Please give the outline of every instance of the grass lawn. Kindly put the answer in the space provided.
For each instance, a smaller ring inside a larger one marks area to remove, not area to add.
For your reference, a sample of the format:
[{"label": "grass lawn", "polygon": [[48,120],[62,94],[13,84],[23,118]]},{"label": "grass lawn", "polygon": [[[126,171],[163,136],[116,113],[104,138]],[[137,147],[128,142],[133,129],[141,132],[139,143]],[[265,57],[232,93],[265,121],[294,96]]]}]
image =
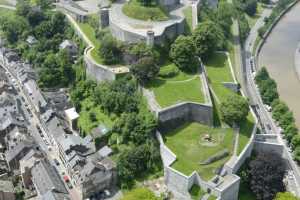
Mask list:
[{"label": "grass lawn", "polygon": [[91,51],[91,55],[92,57],[97,63],[101,64],[103,63],[103,59],[99,56],[97,50],[100,46],[101,45],[99,40],[96,38],[96,34],[94,29],[90,24],[86,23],[78,23],[78,24],[80,28],[88,38],[93,44],[96,47]]},{"label": "grass lawn", "polygon": [[[200,103],[205,101],[202,91],[202,83],[200,77],[196,74],[189,74],[182,72],[178,71],[178,72],[175,76],[167,78],[163,78],[159,77],[152,81],[147,86],[147,88],[153,90],[157,101],[161,107],[165,107],[173,105],[182,102],[187,101],[198,102]],[[163,73],[164,70],[168,70],[171,68],[176,69],[176,66],[173,64],[169,64],[162,67],[160,73]]]},{"label": "grass lawn", "polygon": [[155,196],[153,192],[146,188],[138,188],[131,190],[126,193],[125,194],[123,198],[120,199],[122,200],[161,200],[161,198]]},{"label": "grass lawn", "polygon": [[168,20],[168,13],[161,7],[157,5],[145,6],[141,5],[137,0],[131,0],[131,1],[125,4],[122,9],[125,15],[126,15],[129,17],[141,20],[145,20],[160,21]]},{"label": "grass lawn", "polygon": [[232,93],[232,91],[224,86],[223,86],[222,82],[232,82],[234,81],[232,75],[229,64],[227,60],[227,55],[223,53],[215,53],[209,60],[205,62],[205,64],[208,75],[209,82],[216,94],[220,100],[224,99],[228,94]]},{"label": "grass lawn", "polygon": [[[13,12],[15,11],[4,8],[0,8],[0,17],[2,16],[11,15],[15,13]],[[1,4],[1,0],[0,0],[0,4]]]},{"label": "grass lawn", "polygon": [[189,6],[183,10],[184,16],[185,14],[186,24],[186,28],[185,26],[186,30],[186,33],[190,34],[191,33],[193,29],[192,24],[192,8],[193,7]]},{"label": "grass lawn", "polygon": [[[234,137],[233,130],[229,128],[213,128],[197,123],[190,123],[182,126],[164,135],[165,143],[175,154],[177,158],[172,167],[178,170],[186,175],[190,175],[193,171],[197,171],[201,177],[205,180],[211,179],[214,175],[214,170],[220,167],[229,159],[231,155],[207,165],[200,165],[199,163],[209,158],[222,150],[227,149],[232,153],[233,147],[233,143]],[[206,134],[210,134],[214,142],[211,146],[204,144],[202,140],[201,140]]]},{"label": "grass lawn", "polygon": [[[11,5],[10,2],[9,2],[5,0],[0,0],[0,5]],[[0,11],[1,12],[2,12],[1,8]]]},{"label": "grass lawn", "polygon": [[[107,127],[112,128],[113,122],[110,117],[103,113],[100,107],[99,106],[95,106],[93,100],[89,98],[87,98],[81,102],[81,109],[80,116],[78,121],[78,125],[80,129],[84,132],[88,134],[92,129],[96,127],[100,124],[105,124]],[[90,113],[94,113],[96,120],[93,121],[90,116],[93,115]]]}]

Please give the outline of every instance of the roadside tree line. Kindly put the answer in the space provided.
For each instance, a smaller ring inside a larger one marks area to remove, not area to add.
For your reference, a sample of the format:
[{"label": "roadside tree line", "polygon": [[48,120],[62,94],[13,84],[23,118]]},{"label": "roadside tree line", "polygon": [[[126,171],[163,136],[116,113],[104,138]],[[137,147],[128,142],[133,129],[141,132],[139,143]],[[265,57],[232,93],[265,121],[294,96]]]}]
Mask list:
[{"label": "roadside tree line", "polygon": [[281,128],[283,132],[285,138],[292,149],[294,158],[299,164],[300,161],[300,137],[298,129],[296,126],[294,117],[292,112],[284,102],[279,99],[276,82],[270,77],[265,67],[263,67],[256,73],[255,81],[258,87],[264,103],[272,107],[272,117]]}]

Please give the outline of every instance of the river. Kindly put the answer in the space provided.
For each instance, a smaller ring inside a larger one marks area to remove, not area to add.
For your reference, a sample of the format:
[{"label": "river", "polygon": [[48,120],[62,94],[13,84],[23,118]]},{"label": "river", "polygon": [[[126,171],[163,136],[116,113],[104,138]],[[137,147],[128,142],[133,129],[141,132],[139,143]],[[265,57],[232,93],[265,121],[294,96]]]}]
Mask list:
[{"label": "river", "polygon": [[266,42],[262,48],[259,57],[259,67],[265,66],[268,70],[272,78],[276,81],[281,100],[287,103],[288,107],[293,111],[296,121],[297,127],[300,128],[300,81],[297,75],[294,64],[294,60],[295,52],[300,41],[300,3],[298,3],[284,16],[276,26],[268,37]]}]

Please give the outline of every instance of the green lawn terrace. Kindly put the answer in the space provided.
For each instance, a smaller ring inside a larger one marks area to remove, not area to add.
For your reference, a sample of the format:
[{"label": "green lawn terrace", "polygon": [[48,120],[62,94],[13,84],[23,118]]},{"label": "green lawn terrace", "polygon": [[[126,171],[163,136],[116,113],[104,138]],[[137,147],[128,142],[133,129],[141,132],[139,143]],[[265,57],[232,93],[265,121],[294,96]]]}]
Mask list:
[{"label": "green lawn terrace", "polygon": [[205,103],[205,97],[203,93],[203,85],[200,74],[198,73],[189,74],[178,70],[174,63],[169,63],[161,67],[158,77],[149,83],[149,84],[145,87],[153,92],[156,100],[160,107],[164,108],[180,103],[184,102],[188,102]]},{"label": "green lawn terrace", "polygon": [[[207,181],[214,177],[216,170],[223,166],[230,158],[233,153],[234,141],[234,132],[232,128],[211,127],[197,123],[188,123],[170,132],[163,134],[165,144],[176,156],[176,161],[170,166],[173,168],[188,176],[195,171],[199,174],[201,178]],[[230,153],[223,158],[215,161],[209,164],[200,164],[203,162],[226,149]],[[210,139],[206,140],[209,135]]]},{"label": "green lawn terrace", "polygon": [[164,21],[169,19],[169,15],[167,11],[155,1],[151,2],[151,4],[146,6],[137,0],[130,0],[129,2],[125,3],[122,9],[123,13],[129,17],[136,19],[147,21],[149,20],[152,21]]},{"label": "green lawn terrace", "polygon": [[[219,110],[220,104],[225,97],[235,92],[230,89],[226,88],[223,83],[226,82],[236,82],[234,76],[233,67],[232,69],[230,58],[226,53],[219,52],[216,53],[205,62],[204,63],[209,81],[210,89],[212,93],[212,96],[214,104],[214,118],[215,124],[220,125],[222,124],[222,122]],[[240,125],[239,138],[239,142],[237,152],[239,154],[241,153],[249,141],[250,140],[255,123],[255,119],[250,111],[245,121],[243,121]]]}]

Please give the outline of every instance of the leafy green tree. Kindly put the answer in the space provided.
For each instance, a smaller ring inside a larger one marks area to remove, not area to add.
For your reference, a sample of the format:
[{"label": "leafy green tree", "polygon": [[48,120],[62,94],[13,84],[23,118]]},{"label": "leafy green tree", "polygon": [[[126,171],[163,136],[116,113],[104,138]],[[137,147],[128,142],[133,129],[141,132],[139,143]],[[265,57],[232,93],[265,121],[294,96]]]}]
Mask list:
[{"label": "leafy green tree", "polygon": [[277,105],[272,104],[273,109],[272,114],[273,118],[277,121],[279,121],[282,115],[283,115],[289,111],[289,109],[287,105],[283,102],[280,101],[280,102],[276,104]]},{"label": "leafy green tree", "polygon": [[291,142],[292,148],[294,149],[299,146],[300,146],[300,135],[298,134],[296,135],[294,135]]},{"label": "leafy green tree", "polygon": [[289,124],[286,128],[285,126],[284,132],[285,138],[288,142],[289,143],[290,143],[293,137],[298,134],[298,130],[294,123]]},{"label": "leafy green tree", "polygon": [[279,122],[280,127],[281,127],[285,130],[288,126],[295,122],[295,120],[292,112],[288,111],[290,112],[288,112],[284,114],[280,117]]},{"label": "leafy green tree", "polygon": [[259,85],[260,94],[261,94],[263,102],[266,104],[271,105],[272,102],[276,99],[278,99],[279,95],[277,91],[277,86],[276,82],[272,79],[266,79],[268,80],[261,81]]},{"label": "leafy green tree", "polygon": [[0,28],[4,36],[10,44],[15,44],[21,37],[24,31],[28,29],[28,24],[26,20],[22,17],[18,16],[5,16],[0,18]]},{"label": "leafy green tree", "polygon": [[209,56],[215,51],[224,47],[225,43],[225,37],[223,32],[219,25],[211,21],[207,20],[199,24],[195,30],[194,31],[192,36],[194,42],[196,46],[196,51],[197,55],[204,59],[205,59]]},{"label": "leafy green tree", "polygon": [[220,110],[223,120],[230,125],[232,125],[235,123],[239,123],[243,121],[247,116],[249,111],[249,106],[248,101],[241,96],[234,94],[227,96],[223,102],[221,104]]},{"label": "leafy green tree", "polygon": [[199,62],[196,53],[196,48],[194,43],[191,37],[189,36],[179,36],[171,46],[170,55],[170,57],[172,60],[180,70],[185,71],[193,72],[196,71],[199,67]]},{"label": "leafy green tree", "polygon": [[226,37],[229,37],[231,33],[231,26],[233,22],[232,23],[233,12],[234,12],[233,8],[231,4],[226,2],[219,2],[216,12],[216,16],[214,19],[210,19],[212,20],[219,24],[219,25],[222,29],[223,30]]},{"label": "leafy green tree", "polygon": [[289,192],[281,192],[277,193],[275,199],[273,200],[299,200],[299,198],[298,198]]},{"label": "leafy green tree", "polygon": [[255,80],[258,85],[262,80],[266,80],[270,78],[269,74],[266,68],[267,67],[262,67],[257,73],[255,77]]},{"label": "leafy green tree", "polygon": [[138,60],[145,57],[150,57],[157,62],[158,58],[159,57],[158,52],[155,51],[155,49],[147,45],[143,42],[141,42],[136,44],[135,44],[128,47],[128,50],[127,50],[129,54],[135,57],[135,60]]},{"label": "leafy green tree", "polygon": [[151,80],[156,77],[159,72],[159,67],[158,65],[152,57],[145,57],[140,59],[139,59],[137,63],[133,64],[131,70],[132,73],[141,84],[145,84],[149,82]]},{"label": "leafy green tree", "polygon": [[27,15],[31,9],[31,7],[28,1],[19,0],[18,2],[17,0],[16,9],[16,14],[20,16],[26,17]]},{"label": "leafy green tree", "polygon": [[241,42],[244,42],[248,36],[250,31],[250,27],[248,21],[243,13],[241,13],[238,17],[239,24],[240,38]]},{"label": "leafy green tree", "polygon": [[255,159],[251,161],[249,165],[250,171],[250,187],[252,191],[255,195],[257,200],[272,200],[278,192],[283,192],[285,189],[283,181],[284,175],[285,175],[286,167],[284,162],[280,156],[274,153],[259,153]]},{"label": "leafy green tree", "polygon": [[244,5],[246,13],[251,16],[254,16],[256,14],[257,10],[257,0],[246,0]]},{"label": "leafy green tree", "polygon": [[297,146],[293,153],[293,156],[295,160],[299,163],[300,163],[300,146]]},{"label": "leafy green tree", "polygon": [[110,35],[105,35],[103,39],[101,40],[101,44],[98,51],[99,56],[104,59],[104,63],[109,65],[118,63],[120,59],[121,53],[118,42]]}]

